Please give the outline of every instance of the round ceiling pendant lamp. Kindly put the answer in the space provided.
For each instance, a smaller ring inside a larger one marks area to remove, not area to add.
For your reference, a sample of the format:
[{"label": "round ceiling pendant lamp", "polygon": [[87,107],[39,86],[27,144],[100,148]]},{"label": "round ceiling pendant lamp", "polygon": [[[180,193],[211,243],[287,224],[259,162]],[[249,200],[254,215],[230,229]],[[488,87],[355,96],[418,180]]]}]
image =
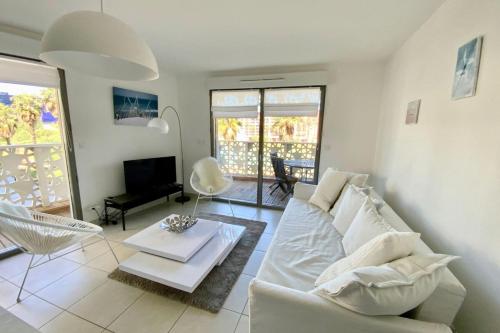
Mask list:
[{"label": "round ceiling pendant lamp", "polygon": [[101,3],[101,12],[87,11],[78,11],[67,14],[57,19],[47,31],[42,38],[40,58],[47,63],[65,69],[69,69],[104,78],[133,81],[152,80],[159,78],[158,64],[150,48],[144,40],[140,38],[132,28],[120,20],[102,12],[102,1]]}]

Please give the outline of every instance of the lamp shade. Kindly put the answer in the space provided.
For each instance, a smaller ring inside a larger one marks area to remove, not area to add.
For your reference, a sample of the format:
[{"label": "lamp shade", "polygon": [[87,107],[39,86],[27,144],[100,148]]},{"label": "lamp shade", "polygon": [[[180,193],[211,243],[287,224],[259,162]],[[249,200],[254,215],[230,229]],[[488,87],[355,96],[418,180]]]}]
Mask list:
[{"label": "lamp shade", "polygon": [[65,69],[75,70],[96,76],[120,80],[129,80],[133,81],[158,79],[159,75],[157,62],[151,50],[144,40],[139,37],[132,28],[123,22],[109,15],[103,13],[90,11],[77,11],[65,15],[56,20],[46,32],[42,38],[40,58],[50,64]]},{"label": "lamp shade", "polygon": [[161,131],[160,132],[165,134],[169,132],[169,127],[168,123],[164,120],[160,118],[154,118],[148,121],[147,125],[149,127],[157,128]]}]

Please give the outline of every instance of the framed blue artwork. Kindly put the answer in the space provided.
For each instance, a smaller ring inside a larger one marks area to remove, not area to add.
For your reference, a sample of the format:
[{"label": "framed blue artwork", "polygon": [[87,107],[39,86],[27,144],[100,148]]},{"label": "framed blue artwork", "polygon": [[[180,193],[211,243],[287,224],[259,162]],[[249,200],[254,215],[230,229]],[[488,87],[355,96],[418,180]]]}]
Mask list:
[{"label": "framed blue artwork", "polygon": [[452,98],[457,99],[474,96],[475,95],[480,61],[482,42],[483,37],[477,37],[459,48],[458,51],[457,61],[455,69],[455,73],[453,85]]},{"label": "framed blue artwork", "polygon": [[151,94],[115,87],[113,87],[114,124],[118,125],[141,126],[146,126],[150,119],[158,117],[158,96]]}]

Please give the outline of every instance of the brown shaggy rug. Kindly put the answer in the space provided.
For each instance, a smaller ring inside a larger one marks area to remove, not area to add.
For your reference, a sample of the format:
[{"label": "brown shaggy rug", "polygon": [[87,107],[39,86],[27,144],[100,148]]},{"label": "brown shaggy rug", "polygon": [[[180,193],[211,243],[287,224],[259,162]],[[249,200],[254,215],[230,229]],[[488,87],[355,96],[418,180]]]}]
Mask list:
[{"label": "brown shaggy rug", "polygon": [[162,295],[211,312],[216,313],[221,309],[234,284],[243,270],[258,241],[266,226],[266,222],[255,221],[223,215],[206,213],[200,213],[199,217],[204,219],[215,220],[230,224],[243,225],[246,229],[240,241],[220,266],[215,266],[212,270],[196,289],[193,293],[189,293],[121,271],[118,268],[109,275],[110,278],[156,294]]}]

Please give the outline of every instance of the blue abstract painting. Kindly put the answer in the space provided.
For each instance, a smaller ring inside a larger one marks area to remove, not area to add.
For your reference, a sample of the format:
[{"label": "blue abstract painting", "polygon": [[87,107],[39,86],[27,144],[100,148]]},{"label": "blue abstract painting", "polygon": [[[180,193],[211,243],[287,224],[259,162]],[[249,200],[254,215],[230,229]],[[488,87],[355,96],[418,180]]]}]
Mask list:
[{"label": "blue abstract painting", "polygon": [[456,99],[473,96],[475,95],[479,68],[481,49],[482,41],[482,37],[477,37],[459,48],[458,52],[452,95],[453,99]]},{"label": "blue abstract painting", "polygon": [[150,119],[158,117],[158,96],[151,94],[115,87],[113,87],[114,120],[116,125],[146,126]]}]

